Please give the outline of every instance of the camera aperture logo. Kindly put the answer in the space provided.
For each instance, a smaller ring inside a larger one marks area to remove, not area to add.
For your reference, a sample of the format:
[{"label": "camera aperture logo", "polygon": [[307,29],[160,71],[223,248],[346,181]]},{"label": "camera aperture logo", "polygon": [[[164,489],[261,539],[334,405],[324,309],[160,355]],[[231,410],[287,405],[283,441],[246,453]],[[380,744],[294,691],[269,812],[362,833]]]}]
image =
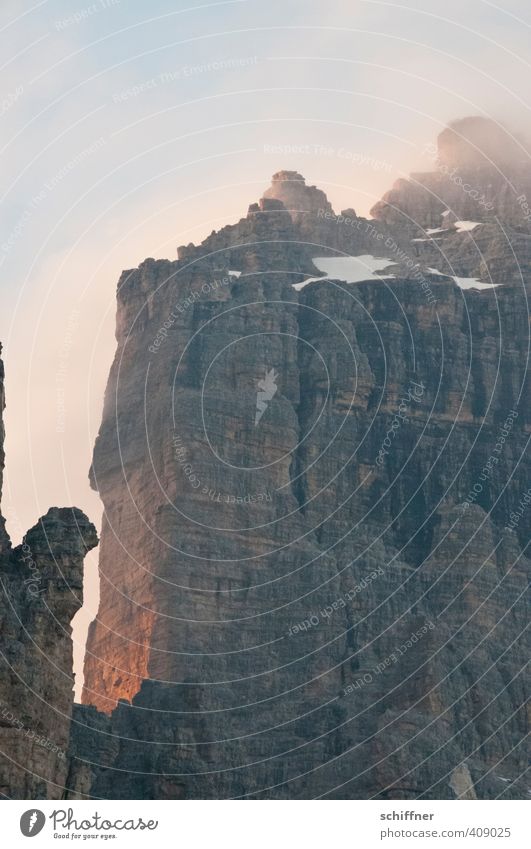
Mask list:
[{"label": "camera aperture logo", "polygon": [[45,824],[46,820],[45,814],[41,811],[37,809],[32,809],[23,813],[20,819],[20,829],[23,835],[27,837],[33,837],[40,833]]},{"label": "camera aperture logo", "polygon": [[258,381],[258,389],[256,403],[255,426],[257,426],[267,409],[269,403],[274,397],[278,390],[277,382],[278,376],[274,369],[266,370],[264,378]]}]

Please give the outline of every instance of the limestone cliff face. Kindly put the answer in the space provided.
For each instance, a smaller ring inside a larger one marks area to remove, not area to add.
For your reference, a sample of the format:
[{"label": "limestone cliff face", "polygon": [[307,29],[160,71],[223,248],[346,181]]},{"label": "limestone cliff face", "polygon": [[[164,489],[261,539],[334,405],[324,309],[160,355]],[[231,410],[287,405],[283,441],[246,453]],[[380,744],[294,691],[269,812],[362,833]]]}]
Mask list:
[{"label": "limestone cliff face", "polygon": [[[25,536],[22,545],[12,549],[1,518],[3,541],[0,560],[0,793],[3,798],[27,799],[62,798],[69,768],[68,754],[73,693],[71,621],[82,602],[83,560],[86,552],[97,544],[96,531],[81,510],[51,508]],[[0,380],[0,396],[3,409],[3,380]],[[3,471],[3,453],[0,466]]]},{"label": "limestone cliff face", "polygon": [[[211,235],[201,246],[180,248],[178,262],[149,260],[122,275],[118,289],[117,347],[90,476],[105,505],[100,561],[101,603],[87,643],[83,705],[75,710],[70,793],[115,798],[314,798],[458,798],[524,797],[524,597],[531,510],[510,518],[529,487],[526,453],[529,425],[527,361],[528,319],[524,289],[510,277],[497,290],[463,291],[449,278],[431,273],[420,257],[418,267],[397,258],[399,244],[415,249],[388,221],[366,222],[350,210],[338,219],[321,193],[293,172],[279,172],[266,196],[240,222]],[[316,281],[297,291],[292,285],[319,275],[314,257],[386,253],[387,241],[395,278],[354,283],[339,279]]]}]

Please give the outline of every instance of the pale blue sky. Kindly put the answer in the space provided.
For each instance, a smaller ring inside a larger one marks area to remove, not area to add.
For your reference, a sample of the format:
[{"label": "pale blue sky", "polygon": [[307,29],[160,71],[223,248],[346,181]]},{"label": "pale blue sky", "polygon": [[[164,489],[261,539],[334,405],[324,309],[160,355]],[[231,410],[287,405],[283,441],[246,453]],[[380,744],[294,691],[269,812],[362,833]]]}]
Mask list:
[{"label": "pale blue sky", "polygon": [[[78,504],[99,524],[101,510],[97,496],[88,488],[87,472],[100,417],[103,390],[114,347],[114,296],[121,268],[135,266],[147,256],[174,258],[177,244],[199,240],[216,227],[241,217],[279,168],[295,168],[326,190],[336,210],[350,206],[365,214],[397,176],[431,164],[422,151],[449,119],[479,113],[507,122],[515,131],[529,131],[530,9],[524,0],[497,4],[483,0],[416,0],[402,3],[373,0],[241,0],[211,3],[158,0],[43,0],[3,0],[0,13],[1,79],[0,257],[1,289],[0,331],[7,373],[7,462],[3,507],[14,540],[51,505]],[[313,146],[295,155],[272,155],[270,145]],[[85,619],[92,615],[96,594],[92,578]],[[373,157],[373,165],[360,166],[361,157]],[[76,633],[81,644],[84,630],[78,622]]]}]

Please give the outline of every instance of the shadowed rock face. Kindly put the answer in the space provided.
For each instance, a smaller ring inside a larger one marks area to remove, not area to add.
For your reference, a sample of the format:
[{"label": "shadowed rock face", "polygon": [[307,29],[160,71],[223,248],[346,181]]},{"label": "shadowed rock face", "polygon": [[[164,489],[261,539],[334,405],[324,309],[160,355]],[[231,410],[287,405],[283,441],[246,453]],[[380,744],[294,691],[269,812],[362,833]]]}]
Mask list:
[{"label": "shadowed rock face", "polygon": [[[117,349],[90,476],[106,507],[100,558],[101,608],[90,630],[85,667],[84,707],[76,707],[69,794],[116,798],[314,798],[465,798],[524,797],[524,688],[525,558],[531,510],[511,524],[510,515],[529,487],[525,454],[529,424],[527,369],[528,322],[524,288],[499,264],[496,291],[463,291],[449,278],[431,274],[416,253],[405,229],[386,216],[372,223],[345,213],[340,222],[323,194],[294,172],[278,172],[265,196],[240,222],[211,235],[201,246],[180,248],[178,262],[149,260],[122,275],[118,289]],[[297,292],[292,285],[319,273],[311,259],[325,255],[388,255],[397,276],[384,282],[317,281]],[[461,269],[472,275],[472,254],[461,248]],[[447,239],[471,239],[455,231]]]},{"label": "shadowed rock face", "polygon": [[[12,549],[1,518],[2,538],[0,570],[0,795],[5,798],[27,799],[62,798],[68,772],[68,752],[73,694],[72,649],[70,622],[82,603],[83,561],[85,554],[97,544],[96,531],[80,510],[51,508],[25,536],[22,545]],[[3,409],[3,367],[0,362],[0,395]],[[3,425],[0,424],[1,435],[3,443]],[[3,472],[3,452],[0,467]]]}]

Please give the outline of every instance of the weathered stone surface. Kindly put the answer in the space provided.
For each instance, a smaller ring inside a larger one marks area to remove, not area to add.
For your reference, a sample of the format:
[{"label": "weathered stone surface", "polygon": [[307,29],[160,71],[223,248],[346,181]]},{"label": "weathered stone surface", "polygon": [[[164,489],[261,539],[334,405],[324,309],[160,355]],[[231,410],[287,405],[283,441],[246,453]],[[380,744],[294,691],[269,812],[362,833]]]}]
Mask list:
[{"label": "weathered stone surface", "polygon": [[281,171],[273,175],[271,187],[264,194],[264,198],[274,198],[281,202],[288,212],[301,235],[307,235],[311,241],[316,238],[316,219],[320,220],[326,212],[333,213],[332,207],[323,191],[314,186],[307,187],[303,176],[296,172],[288,171]]},{"label": "weathered stone surface", "polygon": [[[438,155],[434,170],[412,174],[409,179],[399,179],[370,212],[381,226],[390,229],[403,246],[409,244],[424,265],[435,266],[445,273],[461,276],[478,276],[482,281],[506,284],[513,279],[520,284],[528,277],[521,271],[526,269],[531,250],[531,176],[525,144],[498,124],[481,118],[470,118],[455,122],[439,135],[437,146],[427,146],[426,156]],[[481,225],[471,230],[460,231],[454,227],[456,221],[476,222]]]},{"label": "weathered stone surface", "polygon": [[[0,791],[2,797],[22,799],[62,798],[68,771],[68,752],[73,694],[72,648],[70,622],[82,603],[83,561],[86,552],[97,544],[96,530],[78,508],[51,508],[25,536],[22,544],[12,549],[1,519],[3,539],[0,561]],[[3,410],[3,367],[0,362],[0,397]],[[3,452],[0,467],[3,471]]]},{"label": "weathered stone surface", "polygon": [[[508,518],[529,486],[525,451],[529,430],[527,358],[528,318],[524,289],[510,275],[497,290],[464,292],[452,281],[406,263],[413,245],[392,219],[369,223],[347,210],[341,223],[322,194],[293,172],[279,172],[264,201],[251,206],[245,219],[210,236],[201,246],[181,248],[177,262],[149,260],[121,277],[118,293],[117,348],[90,475],[106,506],[100,558],[101,604],[88,639],[83,708],[75,709],[70,794],[125,798],[314,798],[458,798],[523,797],[525,719],[523,705],[525,550],[531,517],[525,510],[512,530]],[[311,258],[325,253],[386,255],[391,238],[398,276],[382,282],[317,281],[297,292],[291,285],[317,274]],[[269,397],[256,424],[258,391]],[[461,268],[472,275],[471,260],[464,251]]]}]

